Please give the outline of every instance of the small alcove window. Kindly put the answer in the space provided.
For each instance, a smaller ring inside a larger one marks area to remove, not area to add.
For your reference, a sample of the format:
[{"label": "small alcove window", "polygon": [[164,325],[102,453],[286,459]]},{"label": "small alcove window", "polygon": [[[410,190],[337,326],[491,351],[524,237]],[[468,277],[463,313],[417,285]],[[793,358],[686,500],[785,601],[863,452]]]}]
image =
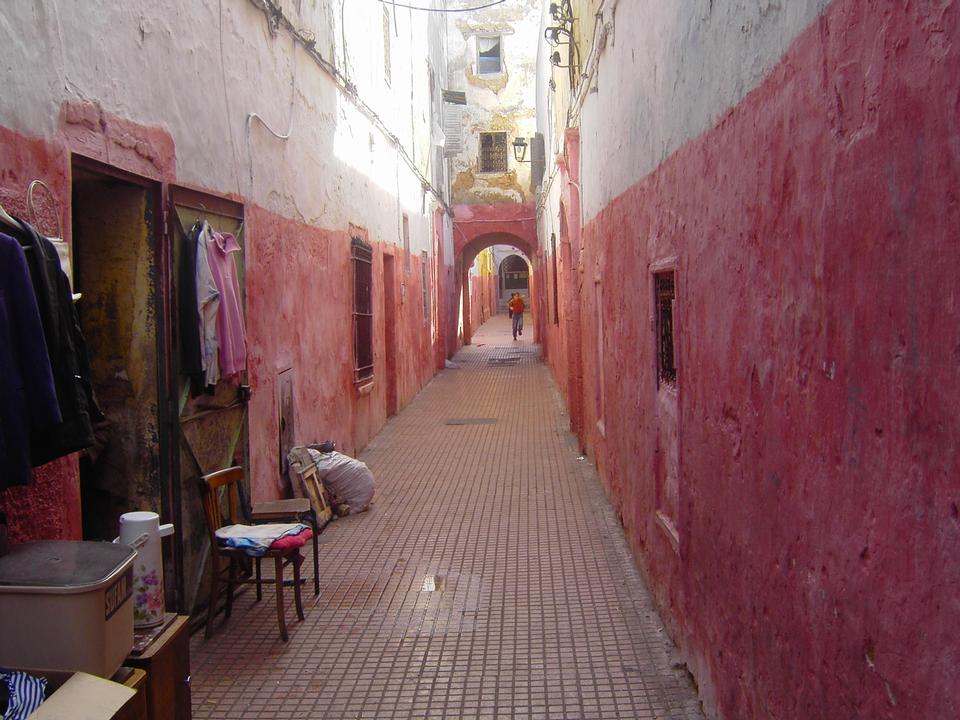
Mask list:
[{"label": "small alcove window", "polygon": [[502,72],[502,39],[500,35],[493,35],[489,36],[477,36],[477,43],[478,55],[477,70],[477,75],[494,75]]},{"label": "small alcove window", "polygon": [[656,309],[656,330],[658,374],[658,384],[676,385],[677,375],[675,357],[674,319],[675,287],[675,272],[669,271],[654,274]]},{"label": "small alcove window", "polygon": [[373,348],[372,278],[372,247],[357,236],[351,239],[351,260],[353,268],[353,314],[354,336],[354,382],[363,383],[372,378],[374,373]]}]

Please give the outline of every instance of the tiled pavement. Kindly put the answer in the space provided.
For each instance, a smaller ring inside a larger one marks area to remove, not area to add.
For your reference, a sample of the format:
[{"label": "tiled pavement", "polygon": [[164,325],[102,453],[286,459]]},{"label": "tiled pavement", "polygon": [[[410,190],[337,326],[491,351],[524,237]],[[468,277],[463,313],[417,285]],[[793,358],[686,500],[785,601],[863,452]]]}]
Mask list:
[{"label": "tiled pavement", "polygon": [[499,315],[486,324],[457,359],[462,367],[444,371],[398,416],[391,420],[362,455],[378,481],[373,510],[334,522],[320,538],[322,589],[316,602],[309,584],[305,587],[306,621],[298,623],[289,607],[290,642],[279,641],[271,593],[258,605],[251,604],[252,592],[239,600],[231,620],[208,642],[200,632],[192,640],[194,718],[542,718],[702,718],[696,694],[684,671],[671,666],[671,648],[590,464],[579,459],[553,382],[534,345],[510,340],[508,321]]}]

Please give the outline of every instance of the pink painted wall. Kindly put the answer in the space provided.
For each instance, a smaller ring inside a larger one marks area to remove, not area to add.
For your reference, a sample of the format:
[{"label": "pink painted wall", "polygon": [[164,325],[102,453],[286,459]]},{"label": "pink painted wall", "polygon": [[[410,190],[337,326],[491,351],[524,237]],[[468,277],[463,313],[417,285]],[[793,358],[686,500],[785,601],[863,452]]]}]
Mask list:
[{"label": "pink painted wall", "polygon": [[[571,327],[547,325],[551,367],[569,397],[571,350],[580,354],[585,395],[581,440],[589,447],[660,605],[708,704],[723,718],[951,718],[960,716],[960,423],[960,202],[960,3],[865,3],[837,0],[794,43],[765,81],[720,121],[611,203],[583,228],[584,256],[561,252],[563,310],[577,301],[582,320]],[[679,375],[675,420],[656,385],[650,263],[677,256],[676,334]],[[675,509],[657,486],[658,441],[677,444],[678,492]],[[600,372],[594,272],[601,278],[606,346]],[[676,549],[655,512],[667,508],[680,536]],[[607,402],[601,419],[594,396],[602,377]]]},{"label": "pink painted wall", "polygon": [[[250,380],[253,393],[249,409],[249,440],[253,500],[277,497],[281,490],[278,482],[277,373],[289,367],[295,370],[296,440],[304,443],[334,438],[341,449],[354,454],[365,446],[386,420],[386,361],[383,340],[383,251],[386,246],[395,257],[397,342],[396,383],[399,407],[406,405],[437,371],[445,351],[439,316],[425,318],[421,292],[421,255],[411,255],[408,266],[401,249],[378,238],[368,238],[374,246],[375,380],[372,392],[361,395],[353,388],[352,294],[348,228],[324,229],[286,219],[250,203],[246,206],[245,288]],[[64,106],[60,131],[52,142],[27,138],[0,127],[0,200],[10,212],[31,219],[25,208],[25,188],[33,178],[42,178],[56,193],[65,232],[69,238],[71,152],[78,152],[118,168],[165,183],[177,183],[174,148],[169,135],[156,128],[140,126],[105,113],[94,102]],[[82,537],[77,460],[74,455],[38,469],[34,485],[0,492],[0,509],[8,515],[11,541]],[[427,276],[431,294],[450,287],[452,277],[430,256]],[[53,234],[57,225],[44,195],[37,195],[41,229]],[[446,312],[447,303],[435,312]]]},{"label": "pink painted wall", "polygon": [[472,328],[477,329],[497,312],[497,277],[494,275],[472,276],[470,282],[471,300],[470,304]]}]

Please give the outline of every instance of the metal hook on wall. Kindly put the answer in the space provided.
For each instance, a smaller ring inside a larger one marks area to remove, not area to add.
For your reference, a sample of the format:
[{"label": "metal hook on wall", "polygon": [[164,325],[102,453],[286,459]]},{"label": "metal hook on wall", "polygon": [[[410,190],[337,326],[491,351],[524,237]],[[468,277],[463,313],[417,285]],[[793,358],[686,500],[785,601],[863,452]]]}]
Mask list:
[{"label": "metal hook on wall", "polygon": [[39,228],[39,218],[34,203],[34,191],[37,186],[43,187],[51,199],[57,223],[57,238],[63,238],[63,230],[60,209],[55,195],[46,183],[39,179],[35,179],[29,184],[27,194],[27,205],[34,223]]}]

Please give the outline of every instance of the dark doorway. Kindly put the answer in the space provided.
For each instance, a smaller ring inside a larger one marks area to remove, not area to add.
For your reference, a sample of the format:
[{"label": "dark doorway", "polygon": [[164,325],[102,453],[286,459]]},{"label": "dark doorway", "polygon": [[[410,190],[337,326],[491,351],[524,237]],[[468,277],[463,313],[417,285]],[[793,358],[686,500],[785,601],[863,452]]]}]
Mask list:
[{"label": "dark doorway", "polygon": [[510,255],[501,262],[500,269],[500,277],[501,297],[508,297],[515,291],[527,296],[529,289],[529,267],[527,261],[518,255]]},{"label": "dark doorway", "polygon": [[386,413],[388,417],[395,415],[398,411],[396,340],[396,305],[394,256],[384,254],[383,258],[384,272],[383,286],[384,290],[383,295],[384,337],[386,388]]},{"label": "dark doorway", "polygon": [[81,294],[76,306],[88,347],[94,391],[107,420],[96,428],[97,443],[80,459],[83,530],[84,539],[111,539],[117,535],[118,515],[131,510],[152,510],[168,517],[167,494],[161,483],[167,459],[161,412],[161,382],[163,362],[162,305],[158,297],[159,267],[156,223],[159,189],[154,183],[76,158],[73,165],[72,206],[72,239],[75,292]]}]

